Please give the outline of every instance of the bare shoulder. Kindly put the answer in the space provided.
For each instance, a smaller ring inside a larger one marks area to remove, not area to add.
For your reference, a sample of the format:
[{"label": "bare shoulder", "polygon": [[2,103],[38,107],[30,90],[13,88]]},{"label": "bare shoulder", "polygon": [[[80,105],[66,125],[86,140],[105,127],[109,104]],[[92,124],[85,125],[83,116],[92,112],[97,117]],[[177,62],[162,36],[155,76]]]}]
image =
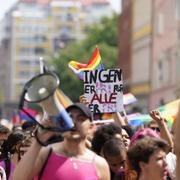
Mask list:
[{"label": "bare shoulder", "polygon": [[43,162],[43,165],[46,160],[51,148],[53,147],[48,146],[50,147],[43,147],[40,152],[39,155],[39,159],[41,162],[42,164]]},{"label": "bare shoulder", "polygon": [[95,164],[96,170],[97,175],[99,180],[110,180],[110,173],[109,166],[105,159],[102,157],[98,155],[94,152],[88,149],[87,150],[86,157],[88,157],[88,160],[91,160],[91,162],[93,158],[93,163]]},{"label": "bare shoulder", "polygon": [[95,164],[99,166],[108,166],[108,165],[106,161],[103,157],[96,154],[96,153],[89,149],[87,149],[87,154],[85,154],[89,156],[87,156],[89,160],[92,160],[92,156],[93,157]]},{"label": "bare shoulder", "polygon": [[108,166],[107,161],[102,157],[96,154],[95,161],[95,163],[99,166]]},{"label": "bare shoulder", "polygon": [[102,180],[110,180],[110,171],[109,166],[106,160],[102,157],[98,155],[96,155],[94,160],[95,162],[96,168],[98,175],[99,179]]},{"label": "bare shoulder", "polygon": [[35,165],[35,169],[36,173],[34,174],[38,174],[41,170],[43,166],[44,165],[49,153],[50,149],[50,147],[43,147],[40,151],[38,157],[37,157]]}]

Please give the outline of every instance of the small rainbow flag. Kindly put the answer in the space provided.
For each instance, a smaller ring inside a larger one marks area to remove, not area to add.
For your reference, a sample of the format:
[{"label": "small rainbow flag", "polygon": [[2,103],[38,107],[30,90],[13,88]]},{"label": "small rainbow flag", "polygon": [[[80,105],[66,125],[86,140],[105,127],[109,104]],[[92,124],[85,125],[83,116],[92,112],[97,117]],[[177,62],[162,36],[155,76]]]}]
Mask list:
[{"label": "small rainbow flag", "polygon": [[112,119],[112,114],[108,113],[104,113],[102,116],[102,118],[103,120]]},{"label": "small rainbow flag", "polygon": [[[22,124],[26,121],[32,121],[32,118],[25,113],[24,111],[20,110],[19,111],[15,111],[13,114],[12,119],[12,123],[15,124]],[[37,114],[38,113],[34,110],[29,108],[24,108],[25,111],[29,113],[32,117],[35,117]]]},{"label": "small rainbow flag", "polygon": [[123,104],[126,105],[133,103],[137,101],[136,97],[131,93],[127,93],[123,95]]},{"label": "small rainbow flag", "polygon": [[98,70],[104,69],[104,67],[102,63],[101,62],[101,57],[99,51],[99,50],[96,46],[95,52],[94,50],[93,54],[90,59],[88,63],[86,64],[80,63],[76,61],[70,61],[68,65],[71,70],[82,80],[84,79],[84,71],[87,70],[95,70],[100,69]]},{"label": "small rainbow flag", "polygon": [[142,125],[151,121],[152,119],[149,115],[149,114],[134,113],[132,114],[127,115],[128,121],[128,123],[132,126],[138,126]]}]

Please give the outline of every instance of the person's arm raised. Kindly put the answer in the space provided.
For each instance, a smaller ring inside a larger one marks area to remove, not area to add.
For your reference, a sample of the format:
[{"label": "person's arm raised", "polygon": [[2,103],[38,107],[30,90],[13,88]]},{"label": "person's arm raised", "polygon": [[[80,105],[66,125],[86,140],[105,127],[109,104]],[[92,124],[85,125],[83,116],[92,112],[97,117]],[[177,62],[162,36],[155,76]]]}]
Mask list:
[{"label": "person's arm raised", "polygon": [[165,121],[166,121],[161,115],[159,111],[155,110],[151,110],[153,111],[150,111],[149,115],[156,121],[159,127],[160,131],[160,135],[162,139],[166,140],[171,148],[172,149],[174,149],[174,143],[171,135],[168,129]]},{"label": "person's arm raised", "polygon": [[119,126],[128,125],[128,120],[126,115],[124,118],[123,118],[120,113],[121,112],[116,112],[112,114],[112,116],[114,120],[115,124]]},{"label": "person's arm raised", "polygon": [[85,96],[86,95],[80,95],[79,98],[79,102],[84,104],[88,106],[90,104]]}]

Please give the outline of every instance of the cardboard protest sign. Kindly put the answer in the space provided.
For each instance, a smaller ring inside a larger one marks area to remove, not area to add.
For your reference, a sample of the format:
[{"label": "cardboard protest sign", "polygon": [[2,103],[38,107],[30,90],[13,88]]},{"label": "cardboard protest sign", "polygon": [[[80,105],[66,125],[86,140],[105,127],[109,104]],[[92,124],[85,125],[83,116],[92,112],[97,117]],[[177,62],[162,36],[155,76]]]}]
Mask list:
[{"label": "cardboard protest sign", "polygon": [[122,70],[120,69],[109,69],[107,70],[96,70],[90,71],[92,70],[86,70],[84,76],[84,95],[89,103],[89,107],[93,113],[105,113],[118,112],[123,111],[123,87],[122,74]]}]

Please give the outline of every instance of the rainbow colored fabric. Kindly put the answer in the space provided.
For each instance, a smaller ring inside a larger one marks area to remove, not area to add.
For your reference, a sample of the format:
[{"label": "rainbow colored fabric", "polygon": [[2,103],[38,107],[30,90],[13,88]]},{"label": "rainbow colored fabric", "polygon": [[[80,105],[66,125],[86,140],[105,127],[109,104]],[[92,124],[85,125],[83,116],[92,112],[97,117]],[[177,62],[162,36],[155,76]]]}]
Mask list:
[{"label": "rainbow colored fabric", "polygon": [[[24,111],[20,110],[18,111],[16,113],[16,110],[13,114],[12,119],[12,123],[15,124],[22,124],[26,121],[32,121],[31,117],[28,116]],[[37,114],[38,113],[34,110],[29,108],[24,108],[25,111],[29,113],[32,117],[35,117]]]},{"label": "rainbow colored fabric", "polygon": [[55,92],[56,94],[58,99],[63,106],[65,108],[66,108],[74,103],[72,101],[61,89],[59,89]]},{"label": "rainbow colored fabric", "polygon": [[90,59],[88,63],[86,64],[80,63],[76,61],[70,61],[68,65],[71,70],[82,80],[84,79],[84,71],[87,70],[95,70],[100,69],[98,70],[104,69],[104,67],[102,63],[101,62],[101,57],[99,51],[99,50],[96,46],[95,52],[94,50],[93,54]]},{"label": "rainbow colored fabric", "polygon": [[[180,99],[176,99],[178,100],[175,100],[166,104],[167,105],[164,105],[156,109],[161,113],[162,117],[164,117],[167,121],[167,125],[171,127],[175,119],[178,112],[178,107],[180,103]],[[138,126],[151,121],[153,119],[148,115],[150,114],[144,114],[136,113],[134,114],[128,115],[128,121],[130,125],[134,126]]]},{"label": "rainbow colored fabric", "polygon": [[131,93],[125,93],[127,94],[123,94],[123,103],[124,105],[128,105],[137,101],[136,97]]}]

